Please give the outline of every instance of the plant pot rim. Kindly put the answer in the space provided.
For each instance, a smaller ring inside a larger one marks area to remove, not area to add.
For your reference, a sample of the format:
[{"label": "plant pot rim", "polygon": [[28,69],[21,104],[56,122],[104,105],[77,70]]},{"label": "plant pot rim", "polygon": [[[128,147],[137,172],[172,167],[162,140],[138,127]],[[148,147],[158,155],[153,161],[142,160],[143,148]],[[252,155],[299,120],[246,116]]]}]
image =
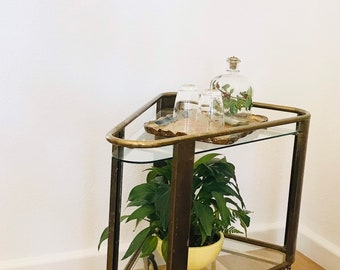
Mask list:
[{"label": "plant pot rim", "polygon": [[219,233],[220,237],[217,241],[211,244],[207,245],[199,246],[194,246],[196,247],[189,246],[190,249],[202,248],[210,246],[217,245],[224,240],[224,236],[223,232],[220,231]]}]

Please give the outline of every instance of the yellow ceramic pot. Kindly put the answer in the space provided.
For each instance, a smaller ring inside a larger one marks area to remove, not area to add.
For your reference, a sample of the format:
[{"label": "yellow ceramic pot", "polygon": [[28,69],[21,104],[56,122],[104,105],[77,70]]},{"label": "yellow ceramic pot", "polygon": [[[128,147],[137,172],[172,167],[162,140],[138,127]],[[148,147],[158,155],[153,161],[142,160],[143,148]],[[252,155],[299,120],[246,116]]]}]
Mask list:
[{"label": "yellow ceramic pot", "polygon": [[[216,242],[213,244],[207,246],[197,247],[189,247],[188,256],[188,270],[200,270],[208,266],[213,262],[215,261],[220,252],[222,248],[224,237],[223,233],[221,231],[220,233],[220,239]],[[161,250],[162,240],[159,239],[157,249],[160,255],[161,253],[162,255]]]}]

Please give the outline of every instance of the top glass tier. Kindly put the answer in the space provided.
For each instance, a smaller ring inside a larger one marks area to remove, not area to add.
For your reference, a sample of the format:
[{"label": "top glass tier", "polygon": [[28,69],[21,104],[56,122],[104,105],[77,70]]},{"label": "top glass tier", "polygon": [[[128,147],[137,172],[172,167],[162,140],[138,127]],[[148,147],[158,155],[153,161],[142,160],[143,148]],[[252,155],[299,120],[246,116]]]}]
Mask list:
[{"label": "top glass tier", "polygon": [[[298,132],[296,124],[309,116],[309,113],[300,109],[289,107],[255,102],[251,113],[259,115],[266,116],[269,121],[228,128],[222,131],[214,132],[209,132],[164,138],[147,133],[144,129],[144,123],[172,113],[176,93],[163,93],[146,104],[141,108],[114,128],[107,134],[106,138],[113,146],[113,157],[125,162],[136,163],[150,163],[171,158],[173,154],[173,145],[179,143],[195,140],[195,153],[201,153],[249,143],[256,142],[283,136],[294,135]],[[241,132],[250,134],[242,138],[231,144],[217,144],[202,142],[202,140],[209,138],[215,138],[219,136],[236,136]]]}]

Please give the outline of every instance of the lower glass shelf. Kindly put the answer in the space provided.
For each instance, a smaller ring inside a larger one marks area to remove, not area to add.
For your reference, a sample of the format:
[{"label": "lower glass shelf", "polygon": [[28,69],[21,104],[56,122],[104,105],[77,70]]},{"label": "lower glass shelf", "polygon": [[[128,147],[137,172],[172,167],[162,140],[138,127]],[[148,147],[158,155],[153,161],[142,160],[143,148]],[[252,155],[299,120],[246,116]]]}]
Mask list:
[{"label": "lower glass shelf", "polygon": [[[255,245],[234,240],[225,238],[222,250],[216,261],[209,266],[199,270],[262,270],[279,269],[283,269],[287,266],[285,263],[285,254],[282,252],[273,249],[265,248],[261,246]],[[150,265],[149,269],[144,259],[139,259],[136,264],[134,269],[139,270],[146,270],[155,269]],[[156,253],[155,258],[158,265],[158,270],[165,270],[166,266]]]}]

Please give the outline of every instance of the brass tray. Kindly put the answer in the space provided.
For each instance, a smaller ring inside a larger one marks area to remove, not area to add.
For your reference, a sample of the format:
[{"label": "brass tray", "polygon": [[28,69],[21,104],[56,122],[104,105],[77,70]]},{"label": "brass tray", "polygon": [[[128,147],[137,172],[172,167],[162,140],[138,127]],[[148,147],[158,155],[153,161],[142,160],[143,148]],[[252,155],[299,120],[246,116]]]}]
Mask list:
[{"label": "brass tray", "polygon": [[[200,121],[191,120],[185,119],[187,120],[182,119],[175,122],[171,114],[156,120],[150,121],[145,123],[144,126],[145,131],[151,134],[162,137],[170,137],[186,135],[202,133],[207,132],[205,125],[202,125]],[[230,124],[226,124],[222,127],[211,127],[210,131],[222,131],[231,127],[241,125],[245,125],[262,122],[267,122],[268,120],[267,116],[258,115],[247,113],[241,113],[234,117],[228,120]],[[231,144],[235,142],[239,139],[246,136],[253,131],[248,131],[240,133],[209,138],[202,139],[200,141],[217,144]],[[187,127],[186,132],[183,132],[185,124]]]}]

